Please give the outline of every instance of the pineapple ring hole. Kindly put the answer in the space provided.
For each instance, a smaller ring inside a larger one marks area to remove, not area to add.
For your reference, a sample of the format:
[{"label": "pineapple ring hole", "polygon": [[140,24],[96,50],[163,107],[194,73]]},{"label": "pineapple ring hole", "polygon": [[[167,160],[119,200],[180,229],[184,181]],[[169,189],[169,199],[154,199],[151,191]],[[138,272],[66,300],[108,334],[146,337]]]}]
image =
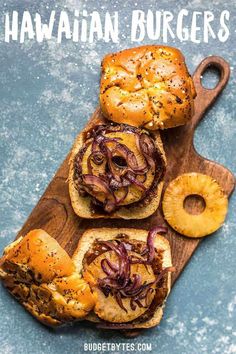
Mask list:
[{"label": "pineapple ring hole", "polygon": [[184,200],[183,206],[187,213],[194,215],[202,214],[206,207],[206,203],[203,197],[199,195],[195,194],[189,194]]},{"label": "pineapple ring hole", "polygon": [[121,156],[120,156],[116,155],[118,156],[113,156],[112,158],[112,162],[118,167],[121,168],[125,168],[129,165],[127,165],[127,161]]}]

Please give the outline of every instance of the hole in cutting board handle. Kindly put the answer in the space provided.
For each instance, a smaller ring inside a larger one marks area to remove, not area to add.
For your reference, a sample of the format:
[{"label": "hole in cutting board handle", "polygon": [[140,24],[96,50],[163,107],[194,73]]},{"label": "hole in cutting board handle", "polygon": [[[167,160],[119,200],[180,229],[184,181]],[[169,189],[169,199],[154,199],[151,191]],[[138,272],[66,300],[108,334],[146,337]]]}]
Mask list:
[{"label": "hole in cutting board handle", "polygon": [[222,69],[218,68],[220,67],[213,64],[208,66],[207,66],[201,75],[201,84],[203,87],[204,88],[208,90],[212,90],[216,88],[220,81],[222,76]]},{"label": "hole in cutting board handle", "polygon": [[[221,57],[217,56],[209,56],[202,60],[202,61],[198,66],[194,74],[193,73],[193,78],[198,97],[202,98],[205,102],[208,108],[212,102],[219,94],[224,88],[228,81],[230,74],[230,68],[228,62]],[[213,74],[212,70],[217,72],[217,70],[219,74],[218,81],[214,88],[208,88],[204,87],[204,80],[201,79],[208,70],[210,70],[209,74]]]}]

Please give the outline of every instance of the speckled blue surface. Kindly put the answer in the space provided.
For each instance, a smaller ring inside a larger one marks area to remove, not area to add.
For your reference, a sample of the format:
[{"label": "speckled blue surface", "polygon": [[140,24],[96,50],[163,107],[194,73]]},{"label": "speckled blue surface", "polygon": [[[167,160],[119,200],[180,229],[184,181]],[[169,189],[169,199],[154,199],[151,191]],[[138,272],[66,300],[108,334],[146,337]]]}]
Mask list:
[{"label": "speckled blue surface", "polygon": [[[46,16],[53,8],[58,11],[64,7],[68,11],[82,8],[84,4],[88,11],[96,9],[101,12],[119,10],[121,25],[120,43],[116,44],[100,42],[79,44],[68,41],[58,44],[53,40],[39,44],[28,40],[24,44],[14,43],[4,43],[2,26],[0,26],[0,138],[0,250],[12,241],[70,148],[75,137],[95,108],[98,102],[100,61],[105,53],[132,46],[128,37],[131,11],[136,8],[158,10],[163,9],[176,11],[182,8],[200,11],[210,9],[218,16],[220,11],[227,9],[231,11],[231,37],[226,43],[210,40],[208,44],[194,44],[190,42],[169,41],[168,44],[179,47],[184,53],[191,73],[203,57],[213,54],[224,56],[229,62],[232,72],[229,84],[217,102],[204,118],[197,130],[195,138],[196,148],[202,155],[226,165],[235,173],[236,169],[236,88],[235,67],[236,63],[235,34],[236,10],[234,1],[206,1],[201,0],[185,1],[103,1],[81,1],[77,0],[55,1],[25,1],[9,0],[0,4],[1,20],[4,13],[14,9],[20,11],[28,9],[32,12],[37,11]],[[56,331],[49,330],[41,325],[25,312],[21,306],[0,286],[0,353],[11,354],[38,354],[83,353],[83,342],[113,342],[152,343],[152,353],[159,353],[163,354],[236,353],[236,323],[235,319],[236,299],[235,285],[236,281],[235,265],[236,227],[235,217],[236,199],[235,195],[231,198],[228,218],[222,229],[213,236],[203,241],[173,289],[167,303],[164,319],[159,327],[148,331],[140,337],[131,340],[112,334],[97,331],[84,324]],[[145,40],[142,44],[152,42]]]}]

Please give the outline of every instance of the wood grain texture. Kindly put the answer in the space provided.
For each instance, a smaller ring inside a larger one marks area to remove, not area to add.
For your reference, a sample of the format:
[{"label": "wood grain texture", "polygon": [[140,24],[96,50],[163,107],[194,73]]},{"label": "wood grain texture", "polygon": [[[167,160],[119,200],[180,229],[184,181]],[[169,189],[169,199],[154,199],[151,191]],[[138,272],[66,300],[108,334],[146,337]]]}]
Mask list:
[{"label": "wood grain texture", "polygon": [[[216,179],[228,196],[232,193],[235,185],[235,178],[229,170],[222,166],[214,162],[201,157],[195,150],[193,144],[193,137],[196,126],[207,110],[212,105],[227,83],[230,71],[228,63],[221,58],[212,56],[203,60],[194,73],[193,77],[197,93],[195,101],[195,112],[194,116],[190,122],[184,126],[166,130],[161,133],[167,157],[168,164],[164,189],[169,182],[180,174],[193,171],[207,174]],[[74,213],[70,202],[67,179],[69,170],[68,166],[69,154],[61,166],[48,186],[45,192],[23,226],[17,236],[24,235],[32,229],[37,228],[42,228],[55,238],[68,253],[72,255],[76,247],[79,237],[87,228],[96,227],[128,227],[148,229],[158,224],[165,224],[162,213],[161,208],[150,217],[142,220],[116,220],[104,219],[88,220],[80,218]],[[199,239],[190,239],[180,235],[168,226],[168,233],[167,237],[170,242],[172,251],[173,263],[177,269],[173,276],[172,281],[174,283],[188,261],[201,240]],[[218,85],[213,89],[206,89],[201,86],[201,76],[209,66],[214,66],[218,68],[220,72],[220,79]],[[99,107],[92,116],[92,121],[101,119],[101,113]]]}]

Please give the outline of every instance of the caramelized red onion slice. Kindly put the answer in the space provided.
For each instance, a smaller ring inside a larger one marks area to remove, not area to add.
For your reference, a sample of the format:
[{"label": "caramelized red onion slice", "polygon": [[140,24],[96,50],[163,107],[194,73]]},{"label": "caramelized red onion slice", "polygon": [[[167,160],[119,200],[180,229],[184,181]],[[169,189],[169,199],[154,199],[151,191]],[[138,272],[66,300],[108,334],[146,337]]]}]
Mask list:
[{"label": "caramelized red onion slice", "polygon": [[123,309],[127,314],[127,310],[124,306],[121,298],[121,295],[118,291],[115,295],[116,300],[121,309]]},{"label": "caramelized red onion slice", "polygon": [[127,173],[126,176],[127,179],[133,184],[139,188],[140,188],[145,191],[148,189],[142,184],[144,183],[139,182],[131,173]]},{"label": "caramelized red onion slice", "polygon": [[130,291],[132,291],[140,287],[142,283],[142,279],[140,275],[138,274],[134,274],[133,278],[134,278],[132,283],[128,286],[126,288],[126,293]]},{"label": "caramelized red onion slice", "polygon": [[83,188],[87,191],[91,193],[96,199],[96,194],[99,193],[103,193],[105,198],[104,207],[105,211],[110,212],[111,212],[115,209],[116,205],[116,200],[112,190],[111,190],[106,182],[102,179],[101,178],[94,175],[89,174],[85,174],[82,176],[83,180]]},{"label": "caramelized red onion slice", "polygon": [[94,151],[95,146],[100,144],[105,138],[103,135],[97,135],[94,139],[94,143],[93,141],[94,145],[92,147],[92,151]]},{"label": "caramelized red onion slice", "polygon": [[123,243],[121,242],[119,246],[120,249],[122,254],[121,263],[122,264],[120,268],[120,276],[124,278],[124,287],[126,287],[129,281],[130,277],[130,269],[129,258],[127,250]]},{"label": "caramelized red onion slice", "polygon": [[100,162],[97,158],[96,160],[96,155],[99,154],[100,154],[100,156],[106,157],[110,150],[107,148],[106,143],[113,142],[117,143],[116,142],[121,139],[119,138],[107,138],[102,135],[99,135],[95,137],[93,142],[92,145],[92,152],[89,157],[95,157],[94,163],[98,165],[102,163],[104,161]]},{"label": "caramelized red onion slice", "polygon": [[138,287],[137,288],[132,290],[133,291],[128,291],[126,294],[127,298],[128,296],[130,297],[134,297],[135,299],[139,299],[139,295],[140,296],[150,288],[154,283],[150,283],[146,284],[143,284]]},{"label": "caramelized red onion slice", "polygon": [[99,151],[95,151],[95,152],[90,154],[87,160],[87,165],[89,174],[93,175],[93,167],[91,161],[95,164],[97,165],[101,165],[104,161],[104,155]]},{"label": "caramelized red onion slice", "polygon": [[155,163],[153,157],[155,151],[155,147],[152,140],[151,139],[148,135],[143,133],[144,134],[138,135],[138,136],[136,140],[137,145],[140,151],[143,155],[145,158],[147,163],[150,167],[154,169],[155,167]]},{"label": "caramelized red onion slice", "polygon": [[91,156],[90,154],[87,160],[87,162],[88,174],[93,175],[93,170],[91,162],[92,157]]},{"label": "caramelized red onion slice", "polygon": [[148,263],[150,263],[153,261],[155,254],[154,239],[158,233],[164,233],[164,235],[168,231],[166,227],[162,226],[157,226],[149,231],[147,239],[147,247],[148,251],[147,256],[148,254],[147,259]]},{"label": "caramelized red onion slice", "polygon": [[147,172],[149,169],[148,165],[146,163],[142,165],[138,165],[138,163],[137,159],[135,155],[128,147],[123,144],[119,143],[117,143],[115,148],[113,149],[112,153],[115,154],[121,155],[126,161],[127,165],[131,171],[132,171],[135,173],[139,173],[143,174]]},{"label": "caramelized red onion slice", "polygon": [[99,192],[104,193],[104,194],[109,196],[111,194],[112,196],[112,192],[106,182],[101,179],[101,178],[94,175],[88,174],[84,174],[82,177],[84,186],[88,187],[88,188],[97,193]]},{"label": "caramelized red onion slice", "polygon": [[131,298],[130,302],[130,306],[133,311],[135,311],[137,306],[137,305],[141,308],[145,306],[141,303],[141,301],[137,299],[136,300],[133,298]]},{"label": "caramelized red onion slice", "polygon": [[102,260],[101,263],[102,270],[109,276],[115,276],[115,275],[119,269],[119,267],[111,262],[107,259],[106,258]]},{"label": "caramelized red onion slice", "polygon": [[108,287],[113,290],[120,290],[124,287],[123,280],[123,279],[118,276],[116,277],[109,277],[108,275],[108,277],[101,279],[99,279],[98,283],[101,289],[102,288],[109,286]]},{"label": "caramelized red onion slice", "polygon": [[127,242],[123,243],[125,248],[126,248],[127,251],[132,251],[132,245],[129,243],[125,243]]},{"label": "caramelized red onion slice", "polygon": [[[130,276],[130,267],[128,254],[127,250],[122,242],[118,245],[114,245],[114,243],[110,241],[98,241],[108,249],[112,250],[117,254],[119,261],[119,266],[117,275],[119,275],[119,277],[117,277],[118,287],[122,288],[126,286]],[[110,279],[106,280],[106,285],[110,285],[108,283]]]},{"label": "caramelized red onion slice", "polygon": [[115,272],[116,272],[120,269],[119,268],[118,264],[116,264],[109,261],[111,260],[107,259],[106,258],[106,262],[109,267]]},{"label": "caramelized red onion slice", "polygon": [[116,180],[119,184],[121,181],[121,173],[120,175],[119,170],[112,161],[113,154],[112,153],[107,147],[106,150],[107,163],[109,167],[110,172],[114,180]]},{"label": "caramelized red onion slice", "polygon": [[101,165],[103,163],[104,159],[104,153],[103,155],[100,151],[97,151],[93,152],[91,155],[90,153],[90,157],[95,164],[97,165]]},{"label": "caramelized red onion slice", "polygon": [[[139,296],[139,300],[147,299],[148,294],[150,291],[150,293],[154,291],[154,289],[150,286],[144,294]],[[152,285],[155,283],[150,284]]]},{"label": "caramelized red onion slice", "polygon": [[98,242],[105,247],[109,250],[109,249],[114,251],[118,256],[121,256],[120,251],[117,245],[116,243],[116,245],[111,241],[107,241],[99,240]]},{"label": "caramelized red onion slice", "polygon": [[151,156],[153,155],[155,151],[155,147],[153,142],[150,137],[146,134],[142,133],[140,136],[140,146],[142,150],[143,153],[147,155]]},{"label": "caramelized red onion slice", "polygon": [[157,226],[149,231],[147,239],[147,246],[141,254],[141,256],[143,256],[147,254],[147,258],[145,259],[141,259],[131,256],[130,259],[130,263],[133,264],[149,264],[153,261],[155,254],[154,240],[155,236],[159,233],[161,234],[164,233],[164,235],[167,231],[167,228],[163,226]]}]

